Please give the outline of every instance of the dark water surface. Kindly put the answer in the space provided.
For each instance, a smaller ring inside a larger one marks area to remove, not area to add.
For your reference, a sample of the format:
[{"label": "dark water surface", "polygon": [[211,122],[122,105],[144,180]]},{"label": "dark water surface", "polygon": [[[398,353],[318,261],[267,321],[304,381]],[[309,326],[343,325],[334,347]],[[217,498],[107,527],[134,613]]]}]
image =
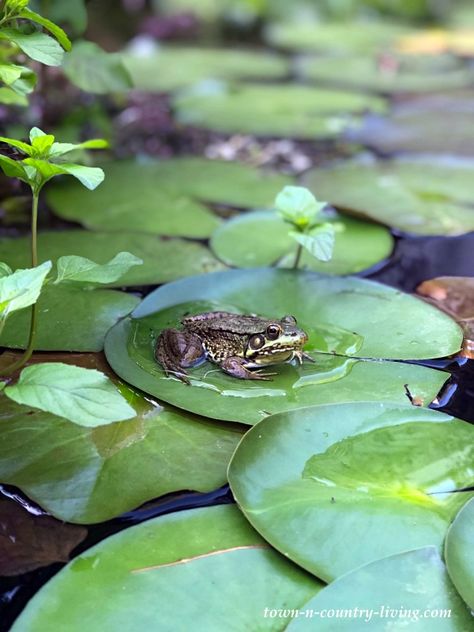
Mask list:
[{"label": "dark water surface", "polygon": [[[457,237],[398,237],[393,255],[385,264],[366,277],[393,286],[407,292],[413,292],[422,281],[441,276],[474,276],[474,232]],[[123,529],[155,517],[179,510],[234,502],[229,487],[225,487],[207,494],[184,492],[166,496],[110,521],[88,527],[88,536],[74,551],[75,556],[105,538]],[[474,423],[474,361],[460,359],[428,362],[424,364],[448,371],[452,375],[439,398],[437,409]],[[38,589],[65,565],[57,563],[16,577],[0,579],[0,632],[7,632],[18,615]],[[21,503],[28,510],[34,513],[43,512],[13,487],[0,486],[0,492]]]}]

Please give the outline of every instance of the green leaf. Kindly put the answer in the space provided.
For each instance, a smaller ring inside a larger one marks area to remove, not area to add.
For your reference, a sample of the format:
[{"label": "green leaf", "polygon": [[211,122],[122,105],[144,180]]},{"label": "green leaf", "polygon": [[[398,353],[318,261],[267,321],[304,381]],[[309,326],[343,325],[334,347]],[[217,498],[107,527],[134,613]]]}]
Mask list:
[{"label": "green leaf", "polygon": [[322,210],[328,204],[325,202],[318,202],[312,193],[304,187],[290,186],[286,186],[277,196],[275,202],[276,209],[282,218],[295,225],[303,228],[310,225],[316,221]]},{"label": "green leaf", "polygon": [[447,533],[445,545],[445,555],[448,571],[452,581],[468,606],[474,610],[474,498],[462,508],[454,520]]},{"label": "green leaf", "polygon": [[20,94],[10,87],[0,87],[0,103],[7,105],[20,106],[24,106],[28,105],[28,101],[26,97],[22,94]]},{"label": "green leaf", "polygon": [[[95,523],[112,519],[153,499],[169,493],[190,490],[209,492],[225,485],[227,464],[243,432],[238,426],[212,421],[183,412],[168,406],[163,406],[121,385],[119,389],[136,411],[134,419],[93,428],[80,426],[49,413],[19,405],[2,395],[0,403],[2,410],[0,421],[0,475],[3,482],[18,486],[48,512],[64,522]],[[90,367],[102,369],[105,364],[100,356],[81,355],[80,361]]]},{"label": "green leaf", "polygon": [[24,67],[13,64],[7,63],[2,63],[0,66],[0,80],[4,82],[5,84],[10,85],[12,84],[20,78],[24,69]]},{"label": "green leaf", "polygon": [[[54,621],[55,628],[78,632],[86,623],[90,632],[119,629],[175,630],[179,619],[178,629],[218,632],[229,628],[229,613],[232,612],[232,627],[236,630],[258,630],[264,632],[283,629],[288,620],[264,618],[264,609],[298,609],[321,589],[322,585],[267,546],[247,523],[235,506],[225,505],[177,512],[148,521],[115,534],[77,557],[67,566],[30,601],[13,626],[12,632],[26,631],[46,632]],[[192,596],[198,584],[200,588],[198,604],[194,598],[183,599],[183,595]],[[97,604],[92,616],[89,604]],[[236,600],[246,607],[235,608]]]},{"label": "green leaf", "polygon": [[52,158],[57,158],[65,154],[73,151],[91,149],[106,149],[109,145],[107,141],[102,139],[92,139],[79,144],[65,143],[61,143],[57,142],[53,143],[49,156]]},{"label": "green leaf", "polygon": [[44,134],[43,135],[37,136],[32,139],[33,155],[39,158],[43,158],[47,159],[49,156],[50,150],[55,140],[54,135]]},{"label": "green leaf", "polygon": [[273,53],[249,51],[244,49],[232,50],[228,48],[186,47],[173,45],[167,46],[160,42],[160,46],[147,55],[137,54],[133,50],[122,55],[124,66],[128,69],[135,89],[151,92],[167,92],[191,86],[197,82],[213,79],[218,79],[230,81],[253,78],[258,79],[283,79],[289,74],[289,62],[284,56]]},{"label": "green leaf", "polygon": [[[108,284],[113,287],[156,285],[188,276],[221,270],[225,268],[203,244],[187,240],[163,238],[152,235],[130,231],[116,232],[94,232],[78,229],[61,231],[41,231],[38,237],[38,249],[41,260],[52,260],[54,265],[66,253],[87,258],[104,265],[118,252],[129,250],[144,261],[143,265],[133,267],[119,280]],[[5,260],[13,268],[28,267],[29,237],[0,239],[0,260]]]},{"label": "green leaf", "polygon": [[24,163],[33,167],[40,173],[44,182],[48,181],[52,178],[59,175],[70,175],[76,178],[84,186],[89,190],[93,190],[103,182],[104,178],[104,171],[100,168],[83,166],[75,164],[61,163],[60,165],[52,163],[48,161],[34,158],[26,158]]},{"label": "green leaf", "polygon": [[30,140],[30,142],[33,143],[35,139],[40,138],[44,136],[46,136],[46,134],[44,131],[37,127],[32,127],[29,134]]},{"label": "green leaf", "polygon": [[336,85],[357,90],[368,90],[387,94],[431,92],[442,91],[446,94],[450,91],[471,85],[474,77],[471,69],[466,61],[449,55],[401,55],[390,51],[390,67],[384,68],[383,60],[375,56],[336,56],[331,58],[323,57],[308,57],[298,60],[297,73],[306,80],[316,82],[320,85]]},{"label": "green leaf", "polygon": [[380,161],[369,164],[347,162],[331,168],[310,170],[304,177],[305,184],[322,196],[332,205],[348,213],[368,218],[409,233],[427,235],[456,235],[474,230],[474,214],[469,202],[474,196],[474,168],[466,164],[461,165],[456,162],[437,162],[430,159],[417,160],[401,159]]},{"label": "green leaf", "polygon": [[0,32],[0,39],[6,39],[11,41],[17,45],[24,53],[34,60],[50,66],[58,66],[62,63],[64,52],[62,48],[58,42],[50,36],[40,32],[25,33],[17,29],[9,28],[3,28]]},{"label": "green leaf", "polygon": [[387,106],[384,99],[355,92],[329,90],[294,84],[268,85],[262,84],[240,84],[217,91],[190,90],[174,96],[173,104],[178,121],[183,124],[230,134],[254,134],[259,136],[282,137],[288,136],[296,139],[337,138],[366,111],[384,112]]},{"label": "green leaf", "polygon": [[[240,214],[223,223],[211,236],[211,248],[219,258],[228,265],[245,268],[275,265],[282,267],[292,267],[295,260],[295,243],[288,233],[289,226],[273,211],[256,211]],[[342,230],[338,231],[332,259],[328,262],[321,262],[305,251],[302,253],[300,268],[313,270],[329,274],[344,275],[360,272],[388,258],[393,248],[393,240],[388,230],[382,226],[348,217],[339,215],[326,219],[341,225]],[[8,261],[11,253],[3,249],[0,241],[0,257]]]},{"label": "green leaf", "polygon": [[42,26],[49,31],[66,51],[71,51],[71,43],[64,30],[51,21],[34,12],[27,8],[25,8],[20,12],[19,17],[27,19],[36,23]]},{"label": "green leaf", "polygon": [[301,245],[313,256],[319,260],[326,262],[331,260],[335,244],[336,234],[334,228],[331,224],[325,224],[319,227],[310,235],[299,233],[292,231],[289,233],[292,238]]},{"label": "green leaf", "polygon": [[[105,335],[112,326],[136,307],[139,299],[131,294],[99,288],[89,292],[79,288],[57,285],[47,285],[42,292],[38,302],[39,315],[35,348],[38,350],[99,351],[103,349]],[[27,311],[21,311],[10,316],[0,338],[0,345],[13,348],[26,348],[30,316]]]},{"label": "green leaf", "polygon": [[9,275],[0,277],[0,318],[3,320],[12,312],[26,308],[37,302],[38,298],[47,275],[51,269],[52,263],[48,261],[39,266],[31,269],[19,270]]},{"label": "green leaf", "polygon": [[[458,491],[473,485],[474,426],[437,412],[411,406],[368,402],[314,407],[290,412],[264,419],[244,436],[229,466],[229,480],[237,502],[254,527],[274,546],[306,569],[327,582],[365,563],[421,546],[434,545],[441,549],[449,524],[461,506],[474,496],[474,492]],[[357,537],[357,546],[343,546],[353,537]]]},{"label": "green leaf", "polygon": [[58,415],[82,426],[95,427],[134,418],[135,410],[130,406],[107,376],[98,371],[61,363],[51,362],[27,367],[22,371],[18,380],[14,385],[6,387],[4,391],[8,397],[18,403]]},{"label": "green leaf", "polygon": [[9,177],[17,178],[25,182],[29,183],[30,179],[22,163],[23,162],[16,161],[4,155],[0,154],[0,167],[5,174]]},{"label": "green leaf", "polygon": [[416,629],[422,632],[466,632],[472,628],[472,618],[450,581],[443,562],[438,552],[432,547],[425,547],[381,559],[356,569],[333,582],[300,608],[300,616],[294,618],[286,629],[290,632],[306,631],[331,632],[347,632]]},{"label": "green leaf", "polygon": [[82,90],[96,94],[104,94],[127,91],[132,87],[132,82],[119,54],[108,53],[92,42],[81,41],[74,44],[73,51],[66,57],[63,67],[64,72],[71,82]]},{"label": "green leaf", "polygon": [[101,265],[94,262],[87,258],[75,256],[64,256],[59,258],[57,264],[57,278],[54,283],[57,284],[63,282],[76,282],[86,284],[110,284],[116,282],[121,278],[134,266],[142,265],[144,261],[127,252],[120,252],[111,260],[107,263]]},{"label": "green leaf", "polygon": [[0,136],[0,142],[7,144],[19,150],[23,153],[27,155],[31,155],[33,150],[32,146],[27,143],[10,138]]},{"label": "green leaf", "polygon": [[4,262],[0,262],[0,278],[2,278],[11,275],[13,272],[11,268],[5,263]]}]

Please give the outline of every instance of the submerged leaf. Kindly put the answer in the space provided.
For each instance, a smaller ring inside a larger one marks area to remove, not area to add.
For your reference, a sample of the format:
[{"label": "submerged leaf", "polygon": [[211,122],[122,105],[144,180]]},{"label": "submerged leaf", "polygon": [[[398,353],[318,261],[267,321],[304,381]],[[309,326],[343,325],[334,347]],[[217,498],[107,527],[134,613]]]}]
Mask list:
[{"label": "submerged leaf", "polygon": [[19,575],[56,562],[65,562],[69,561],[70,552],[87,537],[87,530],[79,526],[62,523],[49,516],[32,514],[15,502],[0,497],[0,576],[12,576]]}]

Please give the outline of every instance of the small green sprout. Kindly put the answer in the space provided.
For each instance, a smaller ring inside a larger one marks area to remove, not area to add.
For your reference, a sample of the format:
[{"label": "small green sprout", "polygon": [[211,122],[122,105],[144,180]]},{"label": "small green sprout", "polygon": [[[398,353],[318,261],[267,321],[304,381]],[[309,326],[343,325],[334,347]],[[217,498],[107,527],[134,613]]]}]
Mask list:
[{"label": "small green sprout", "polygon": [[[73,151],[85,149],[102,149],[108,146],[107,141],[100,139],[90,140],[80,144],[58,143],[53,135],[47,134],[35,126],[30,132],[29,143],[10,138],[0,137],[0,141],[7,144],[16,149],[25,156],[22,160],[15,160],[7,156],[0,154],[0,169],[9,177],[17,178],[26,183],[30,187],[32,194],[31,231],[31,264],[33,269],[38,267],[37,239],[38,207],[40,193],[45,184],[54,177],[60,175],[70,175],[76,178],[86,187],[91,190],[95,189],[104,179],[104,171],[99,168],[89,167],[74,163],[67,162],[65,157]],[[29,341],[25,352],[19,360],[2,371],[0,375],[10,375],[26,364],[33,352],[37,323],[37,305],[35,301],[32,306]]]},{"label": "small green sprout", "polygon": [[322,211],[327,206],[327,202],[319,202],[307,188],[294,186],[286,186],[278,195],[275,201],[276,210],[284,220],[292,226],[293,230],[289,231],[289,235],[298,243],[293,269],[298,269],[303,249],[304,248],[313,256],[319,260],[327,262],[332,258],[335,241],[336,228],[334,224],[327,221]]}]

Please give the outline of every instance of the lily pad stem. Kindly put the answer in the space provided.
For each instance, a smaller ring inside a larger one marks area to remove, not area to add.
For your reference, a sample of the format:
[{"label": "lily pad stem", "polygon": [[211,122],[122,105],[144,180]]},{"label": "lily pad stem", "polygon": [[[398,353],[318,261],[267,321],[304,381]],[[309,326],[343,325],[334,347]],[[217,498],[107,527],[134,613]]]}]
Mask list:
[{"label": "lily pad stem", "polygon": [[[36,336],[37,320],[38,311],[37,308],[37,302],[31,307],[31,315],[29,337],[27,348],[21,357],[15,362],[0,371],[0,376],[10,376],[24,366],[32,356],[34,349],[34,344]],[[37,228],[38,210],[39,192],[33,189],[32,204],[31,229],[31,264],[33,268],[38,265],[37,242]]]}]

